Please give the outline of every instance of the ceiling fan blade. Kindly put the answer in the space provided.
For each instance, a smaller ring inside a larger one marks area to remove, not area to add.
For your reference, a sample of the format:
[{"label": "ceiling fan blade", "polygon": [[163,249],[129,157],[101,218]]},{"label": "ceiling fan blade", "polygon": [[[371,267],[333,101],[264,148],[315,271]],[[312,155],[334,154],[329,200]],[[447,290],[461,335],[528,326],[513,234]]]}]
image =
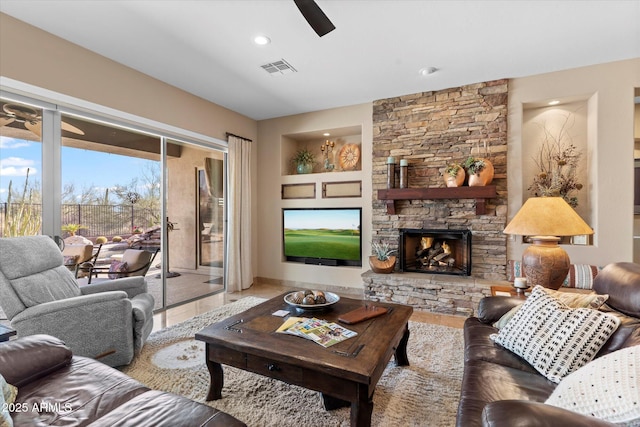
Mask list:
[{"label": "ceiling fan blade", "polygon": [[[25,121],[24,125],[27,129],[35,134],[40,137],[42,136],[42,126],[40,121],[34,122],[29,121]],[[82,130],[72,125],[65,122],[62,122],[61,126],[62,130],[81,135],[86,134]]]},{"label": "ceiling fan blade", "polygon": [[25,121],[24,125],[26,129],[27,129],[39,137],[43,136],[42,135],[42,126],[40,121]]},{"label": "ceiling fan blade", "polygon": [[314,0],[293,0],[304,17],[317,34],[321,37],[332,31],[336,28],[333,24],[316,3]]},{"label": "ceiling fan blade", "polygon": [[0,116],[0,127],[8,125],[15,121],[15,119],[11,117],[7,116]]},{"label": "ceiling fan blade", "polygon": [[61,126],[62,130],[66,131],[80,135],[85,135],[84,131],[83,131],[75,126],[72,125],[63,121],[62,120]]}]

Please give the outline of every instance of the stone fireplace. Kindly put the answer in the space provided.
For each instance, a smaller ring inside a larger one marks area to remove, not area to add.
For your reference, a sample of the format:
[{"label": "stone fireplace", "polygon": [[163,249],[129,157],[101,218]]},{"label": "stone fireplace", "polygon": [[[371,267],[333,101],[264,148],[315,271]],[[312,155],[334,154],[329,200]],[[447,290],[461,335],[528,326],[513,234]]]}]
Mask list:
[{"label": "stone fireplace", "polygon": [[[362,274],[365,296],[369,299],[409,304],[418,309],[445,313],[472,315],[479,300],[490,293],[490,285],[506,280],[506,254],[507,238],[502,232],[506,224],[507,202],[507,178],[506,173],[508,80],[497,80],[438,91],[414,94],[375,101],[373,107],[373,166],[372,241],[387,242],[408,258],[391,274],[376,274],[369,271]],[[417,266],[419,256],[415,254],[416,236],[409,232],[409,243],[400,244],[401,230],[469,231],[469,241],[469,258],[466,266],[449,271],[443,266],[425,269]],[[458,191],[445,188],[441,172],[450,162],[462,163],[470,155],[491,159],[495,171],[491,196],[477,195],[470,186]],[[387,157],[408,160],[408,188],[395,192],[387,190]],[[433,189],[438,191],[413,191],[417,189]]]},{"label": "stone fireplace", "polygon": [[401,272],[410,272],[467,276],[471,275],[472,236],[470,230],[459,230],[399,229],[399,245],[398,254]]}]

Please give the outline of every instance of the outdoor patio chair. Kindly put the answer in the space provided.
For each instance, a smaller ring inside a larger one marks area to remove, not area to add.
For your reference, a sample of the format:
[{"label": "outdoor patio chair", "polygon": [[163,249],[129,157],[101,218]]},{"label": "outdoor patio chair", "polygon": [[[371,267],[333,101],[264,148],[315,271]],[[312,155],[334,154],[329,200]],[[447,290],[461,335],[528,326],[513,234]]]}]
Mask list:
[{"label": "outdoor patio chair", "polygon": [[84,263],[95,263],[99,255],[102,245],[102,244],[95,245],[91,244],[66,244],[62,252],[64,259],[64,263],[67,268],[74,273],[75,277],[84,277],[83,271],[79,267]]},{"label": "outdoor patio chair", "polygon": [[97,266],[93,264],[86,263],[79,268],[87,272],[88,278],[88,284],[91,284],[93,279],[101,277],[112,279],[117,279],[126,277],[145,276],[160,249],[149,251],[142,249],[126,249],[123,254],[121,259],[113,260],[109,266]]},{"label": "outdoor patio chair", "polygon": [[90,284],[80,287],[73,274],[64,266],[62,253],[52,239],[46,236],[30,236],[26,237],[0,238],[0,305],[17,333],[18,337],[39,334],[48,334],[62,339],[76,354],[97,359],[111,367],[129,364],[136,353],[141,350],[153,326],[153,315],[154,299],[147,291],[147,285],[144,277],[131,277],[95,284]]}]

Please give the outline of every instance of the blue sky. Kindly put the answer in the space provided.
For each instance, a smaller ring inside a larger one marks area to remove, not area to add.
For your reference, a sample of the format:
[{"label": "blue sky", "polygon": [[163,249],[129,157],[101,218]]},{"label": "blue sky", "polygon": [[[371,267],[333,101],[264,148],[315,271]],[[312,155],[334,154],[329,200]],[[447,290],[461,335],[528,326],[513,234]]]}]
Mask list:
[{"label": "blue sky", "polygon": [[355,209],[349,210],[336,210],[328,209],[326,210],[286,210],[284,214],[285,218],[284,224],[286,228],[293,229],[315,229],[319,228],[334,229],[356,229],[360,224],[360,215],[359,211]]},{"label": "blue sky", "polygon": [[[94,151],[67,147],[62,147],[62,180],[63,186],[71,182],[75,184],[76,192],[93,187],[98,192],[103,193],[106,188],[111,188],[116,185],[127,185],[144,170],[145,164],[151,163],[158,164],[149,160]],[[21,189],[24,184],[26,173],[29,168],[29,183],[37,181],[42,185],[42,143],[0,136],[0,202],[6,201],[9,181],[12,181],[14,190]]]}]

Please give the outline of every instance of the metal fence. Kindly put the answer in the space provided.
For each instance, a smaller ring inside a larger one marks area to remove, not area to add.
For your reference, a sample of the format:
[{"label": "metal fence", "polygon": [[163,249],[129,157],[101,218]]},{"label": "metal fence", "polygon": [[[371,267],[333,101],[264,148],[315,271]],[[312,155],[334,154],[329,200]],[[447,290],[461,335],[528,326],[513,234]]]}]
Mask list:
[{"label": "metal fence", "polygon": [[[158,224],[160,215],[151,209],[138,207],[134,205],[95,205],[73,204],[62,204],[62,225],[69,224],[79,224],[83,227],[75,234],[89,237],[104,236],[110,237],[118,235],[122,236],[131,234],[135,228],[145,229]],[[17,204],[0,203],[0,236],[9,235],[7,228],[11,220],[25,215],[24,205]],[[42,215],[42,206],[38,204],[31,204],[27,214],[34,216],[33,221],[39,223]],[[24,221],[25,217],[20,219]]]}]

